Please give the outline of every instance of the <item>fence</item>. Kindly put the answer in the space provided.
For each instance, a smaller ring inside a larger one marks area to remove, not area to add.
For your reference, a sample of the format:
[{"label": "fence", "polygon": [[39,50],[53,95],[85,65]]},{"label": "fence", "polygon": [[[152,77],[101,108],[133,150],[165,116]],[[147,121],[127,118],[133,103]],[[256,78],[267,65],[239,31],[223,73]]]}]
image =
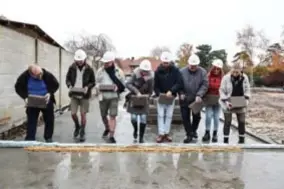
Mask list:
[{"label": "fence", "polygon": [[24,105],[23,100],[15,94],[14,85],[18,76],[27,68],[29,64],[37,62],[41,66],[50,71],[54,74],[60,83],[60,88],[55,95],[57,103],[57,109],[69,103],[68,91],[65,82],[65,78],[67,70],[73,60],[73,54],[59,48],[23,34],[0,25],[0,87],[1,85],[0,94],[0,125],[12,124],[25,118]]}]

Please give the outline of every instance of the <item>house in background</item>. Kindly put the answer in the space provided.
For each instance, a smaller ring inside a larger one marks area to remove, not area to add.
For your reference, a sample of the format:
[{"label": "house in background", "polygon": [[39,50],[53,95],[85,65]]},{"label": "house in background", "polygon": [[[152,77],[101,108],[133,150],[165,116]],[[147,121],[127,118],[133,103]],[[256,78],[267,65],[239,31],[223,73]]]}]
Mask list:
[{"label": "house in background", "polygon": [[133,70],[139,66],[142,61],[146,59],[150,61],[152,66],[153,71],[156,71],[157,67],[160,65],[161,61],[159,59],[151,57],[143,57],[136,59],[135,60],[133,56],[132,58],[128,58],[126,59],[120,60],[119,67],[122,69],[126,76],[128,76],[132,74]]}]

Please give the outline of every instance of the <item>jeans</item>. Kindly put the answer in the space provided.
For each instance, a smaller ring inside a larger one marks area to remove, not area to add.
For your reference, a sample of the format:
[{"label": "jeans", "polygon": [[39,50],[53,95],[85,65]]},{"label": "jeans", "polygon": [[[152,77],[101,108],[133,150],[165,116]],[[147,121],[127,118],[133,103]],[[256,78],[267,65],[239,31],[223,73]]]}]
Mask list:
[{"label": "jeans", "polygon": [[139,114],[141,115],[135,114],[131,114],[131,122],[137,122],[137,117],[140,116],[140,125],[142,123],[143,124],[147,124],[147,115],[145,114]]},{"label": "jeans", "polygon": [[193,118],[191,123],[191,109],[187,106],[180,106],[181,112],[181,114],[185,131],[187,136],[191,136],[197,131],[199,124],[199,123],[201,119],[201,114],[200,112],[196,114],[192,113],[192,116]]},{"label": "jeans", "polygon": [[172,118],[174,110],[175,105],[175,101],[173,101],[173,104],[169,105],[161,104],[157,103],[158,121],[158,129],[159,135],[162,135],[169,134],[171,126]]},{"label": "jeans", "polygon": [[27,130],[25,140],[32,140],[32,141],[36,139],[36,134],[38,121],[39,113],[42,112],[45,126],[44,131],[44,138],[45,140],[52,139],[54,128],[54,106],[52,102],[50,102],[45,109],[35,108],[28,107],[26,110],[27,118]]},{"label": "jeans", "polygon": [[205,121],[206,125],[206,131],[210,131],[211,130],[211,126],[212,120],[213,118],[214,127],[214,131],[217,131],[219,127],[220,108],[220,105],[215,105],[211,106],[207,106],[205,111],[206,117]]}]

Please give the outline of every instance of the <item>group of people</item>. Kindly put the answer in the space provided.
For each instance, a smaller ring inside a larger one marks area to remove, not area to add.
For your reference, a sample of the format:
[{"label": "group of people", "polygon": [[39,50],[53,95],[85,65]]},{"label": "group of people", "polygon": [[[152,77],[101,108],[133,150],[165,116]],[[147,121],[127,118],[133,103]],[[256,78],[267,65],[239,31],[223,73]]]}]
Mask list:
[{"label": "group of people", "polygon": [[[241,66],[236,64],[231,69],[231,71],[224,75],[223,66],[223,61],[219,59],[214,60],[210,69],[208,72],[200,66],[200,59],[196,54],[192,54],[188,60],[188,66],[180,69],[173,63],[173,57],[171,53],[167,52],[163,52],[160,57],[161,63],[155,72],[151,70],[151,63],[147,60],[142,61],[139,66],[133,72],[131,79],[126,82],[126,86],[130,91],[126,99],[128,106],[131,106],[131,96],[141,96],[141,94],[146,94],[154,98],[159,98],[163,95],[172,99],[171,103],[163,103],[157,100],[157,112],[158,134],[155,142],[171,142],[170,130],[177,96],[179,100],[180,111],[186,135],[183,143],[190,143],[198,138],[197,130],[201,119],[201,108],[197,112],[193,110],[192,104],[198,104],[205,107],[205,133],[201,140],[205,142],[218,142],[219,117],[222,109],[224,114],[224,126],[223,130],[224,138],[224,143],[229,143],[230,128],[232,120],[232,115],[234,112],[237,116],[239,136],[239,143],[245,143],[245,121],[246,109],[250,96],[250,85],[247,75],[243,73]],[[147,113],[131,113],[131,121],[134,130],[133,134],[134,140],[137,140],[139,129],[139,142],[144,142],[143,138],[147,121]],[[231,97],[240,97],[244,99],[246,105],[234,107],[231,102]],[[215,96],[216,102],[206,103],[204,102],[207,96]],[[214,124],[213,132],[211,136],[211,125],[212,119]],[[140,126],[137,122],[137,116],[140,116]]]},{"label": "group of people", "polygon": [[[126,81],[123,71],[114,63],[116,58],[114,52],[106,52],[101,59],[102,65],[95,74],[93,68],[86,63],[87,55],[83,50],[80,49],[75,52],[74,61],[70,66],[66,75],[66,85],[69,89],[70,105],[71,115],[75,126],[73,136],[80,141],[85,141],[86,116],[89,110],[90,100],[94,87],[98,94],[101,118],[105,128],[102,137],[107,139],[111,143],[116,143],[115,135],[116,123],[116,119],[118,112],[118,105],[121,94],[128,88],[129,92],[126,96],[125,101],[127,111],[131,113],[131,121],[133,128],[133,137],[135,141],[144,142],[144,135],[147,124],[147,112],[138,113],[137,109],[131,102],[134,97],[160,98],[163,95],[170,99],[174,99],[170,103],[165,104],[157,100],[157,111],[158,133],[156,140],[158,143],[165,142],[172,142],[170,132],[175,104],[175,97],[179,98],[180,111],[186,135],[183,143],[189,143],[198,138],[197,131],[201,117],[200,111],[198,112],[192,111],[192,103],[202,104],[207,95],[213,95],[218,96],[218,102],[214,104],[205,104],[206,118],[205,133],[202,139],[205,143],[211,140],[211,122],[214,121],[214,128],[212,138],[212,142],[218,142],[219,117],[222,108],[225,117],[223,133],[224,135],[224,144],[229,142],[230,127],[232,120],[232,113],[236,113],[238,122],[239,132],[239,143],[245,143],[245,119],[246,107],[236,108],[232,106],[230,98],[238,96],[246,98],[246,106],[250,97],[250,86],[248,78],[242,71],[242,68],[237,65],[233,66],[230,72],[224,75],[223,68],[223,62],[219,59],[214,60],[211,68],[208,72],[200,66],[200,59],[196,54],[192,54],[188,60],[188,65],[180,70],[173,62],[173,57],[171,53],[167,52],[163,52],[160,58],[162,63],[159,66],[156,71],[152,71],[152,66],[150,61],[146,59],[141,62],[139,66],[134,70],[130,79]],[[54,75],[50,72],[36,64],[33,64],[18,77],[15,86],[15,91],[26,103],[27,125],[27,131],[25,140],[36,140],[36,131],[39,113],[42,112],[45,125],[44,134],[44,139],[48,142],[52,142],[54,126],[54,104],[56,103],[54,95],[57,91],[59,87],[59,83]],[[40,96],[45,100],[46,104],[45,108],[28,105],[30,96]],[[149,103],[143,105],[144,110],[148,110]],[[77,115],[80,107],[80,121]]]}]

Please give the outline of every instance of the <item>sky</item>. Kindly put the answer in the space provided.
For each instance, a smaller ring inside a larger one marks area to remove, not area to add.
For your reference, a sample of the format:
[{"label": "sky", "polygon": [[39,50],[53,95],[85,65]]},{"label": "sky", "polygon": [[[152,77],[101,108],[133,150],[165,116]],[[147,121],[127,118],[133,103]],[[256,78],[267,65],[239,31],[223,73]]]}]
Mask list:
[{"label": "sky", "polygon": [[37,24],[58,42],[62,44],[67,40],[73,36],[82,33],[98,34],[103,33],[109,37],[116,48],[117,55],[124,58],[131,57],[148,56],[152,48],[159,46],[168,46],[174,54],[180,45],[185,42],[191,43],[195,46],[202,44],[211,44],[214,49],[226,49],[228,53],[228,60],[232,59],[233,54],[240,49],[235,45],[236,39],[236,32],[249,24],[259,30],[264,30],[265,33],[272,42],[278,42],[280,38],[281,29],[284,24],[283,15],[284,0],[190,0],[85,0],[8,0],[0,0],[0,13],[9,19]]}]

